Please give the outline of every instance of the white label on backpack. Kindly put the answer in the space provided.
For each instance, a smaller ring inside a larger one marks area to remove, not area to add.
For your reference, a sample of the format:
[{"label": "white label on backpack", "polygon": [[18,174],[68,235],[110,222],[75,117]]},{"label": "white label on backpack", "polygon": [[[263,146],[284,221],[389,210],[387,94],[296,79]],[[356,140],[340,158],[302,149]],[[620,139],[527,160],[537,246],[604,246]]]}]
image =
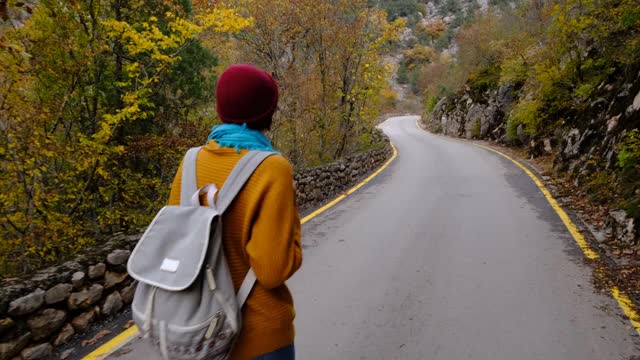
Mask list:
[{"label": "white label on backpack", "polygon": [[175,273],[179,267],[180,261],[168,258],[165,258],[162,263],[160,269],[167,272]]}]

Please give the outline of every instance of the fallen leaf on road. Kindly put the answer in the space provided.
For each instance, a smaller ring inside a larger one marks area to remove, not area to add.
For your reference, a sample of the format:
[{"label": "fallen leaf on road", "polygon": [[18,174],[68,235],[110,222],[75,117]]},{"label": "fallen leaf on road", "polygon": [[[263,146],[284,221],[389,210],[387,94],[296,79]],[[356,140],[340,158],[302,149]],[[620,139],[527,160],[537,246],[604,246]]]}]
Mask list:
[{"label": "fallen leaf on road", "polygon": [[113,332],[109,330],[103,330],[99,332],[92,338],[91,339],[82,341],[82,346],[85,347],[89,345],[93,345],[94,344],[102,338],[107,335],[111,334]]},{"label": "fallen leaf on road", "polygon": [[131,348],[125,348],[118,350],[111,355],[115,358],[126,354],[132,352],[133,349]]},{"label": "fallen leaf on road", "polygon": [[134,321],[133,320],[129,320],[128,322],[123,325],[123,329],[127,329],[134,325]]}]

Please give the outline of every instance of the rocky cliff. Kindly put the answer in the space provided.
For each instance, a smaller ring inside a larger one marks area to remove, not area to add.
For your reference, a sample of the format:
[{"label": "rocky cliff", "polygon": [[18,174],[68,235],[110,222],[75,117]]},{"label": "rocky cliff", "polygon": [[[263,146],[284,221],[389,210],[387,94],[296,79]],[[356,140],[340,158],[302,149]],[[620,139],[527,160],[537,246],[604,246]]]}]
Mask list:
[{"label": "rocky cliff", "polygon": [[[518,88],[506,83],[497,88],[480,92],[467,88],[462,93],[440,99],[432,113],[423,115],[423,122],[430,131],[456,137],[491,140],[505,145],[523,147],[531,157],[546,156],[552,159],[553,170],[558,174],[570,179],[575,186],[581,187],[588,192],[604,192],[589,195],[612,206],[604,231],[607,239],[621,240],[629,244],[638,245],[638,214],[636,208],[640,194],[638,187],[639,176],[636,166],[635,174],[628,175],[626,181],[621,181],[618,157],[622,142],[629,133],[640,126],[640,72],[634,81],[622,84],[601,84],[600,89],[603,96],[590,103],[586,109],[574,119],[560,120],[556,126],[542,129],[537,134],[527,134],[521,125],[509,134],[507,130],[509,113],[514,102],[520,96]],[[615,209],[621,204],[628,204],[625,210]],[[610,199],[602,199],[605,192],[610,195]]]},{"label": "rocky cliff", "polygon": [[473,92],[469,89],[459,96],[451,96],[440,99],[432,114],[428,114],[424,120],[429,129],[434,132],[456,137],[464,137],[468,139],[488,139],[505,141],[505,114],[514,99],[514,89],[507,83],[498,89],[480,93]]}]

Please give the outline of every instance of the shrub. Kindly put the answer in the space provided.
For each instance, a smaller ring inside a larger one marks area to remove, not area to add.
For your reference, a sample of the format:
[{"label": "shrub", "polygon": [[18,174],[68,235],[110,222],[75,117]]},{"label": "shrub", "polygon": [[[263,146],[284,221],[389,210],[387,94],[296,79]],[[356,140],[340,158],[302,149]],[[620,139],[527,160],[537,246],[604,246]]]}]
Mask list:
[{"label": "shrub", "polygon": [[640,218],[640,196],[637,192],[640,187],[640,131],[636,128],[627,133],[618,148],[617,164],[620,169],[620,182],[621,194],[623,199],[619,205],[632,217],[638,219]]},{"label": "shrub", "polygon": [[543,116],[541,110],[542,106],[542,102],[534,99],[523,99],[516,103],[508,117],[507,128],[507,136],[512,140],[517,138],[517,127],[523,124],[525,133],[529,135],[533,135],[537,132]]},{"label": "shrub", "polygon": [[428,96],[426,101],[425,104],[425,109],[428,113],[432,113],[434,110],[439,100],[440,99],[436,96]]},{"label": "shrub", "polygon": [[615,182],[615,177],[612,171],[604,171],[600,172],[597,172],[590,176],[585,185],[587,192],[589,196],[592,201],[598,204],[605,204],[609,201],[614,197],[614,188],[610,185]]},{"label": "shrub", "polygon": [[637,171],[640,164],[640,132],[638,129],[634,129],[625,136],[623,141],[619,147],[617,161],[618,166],[622,169],[623,173],[634,173]]},{"label": "shrub", "polygon": [[499,83],[500,77],[500,67],[492,63],[491,65],[481,68],[474,72],[470,74],[467,82],[470,87],[474,90],[478,92],[483,92],[497,87]]},{"label": "shrub", "polygon": [[475,139],[479,139],[481,136],[481,122],[478,120],[477,120],[474,125],[472,129],[472,137]]}]

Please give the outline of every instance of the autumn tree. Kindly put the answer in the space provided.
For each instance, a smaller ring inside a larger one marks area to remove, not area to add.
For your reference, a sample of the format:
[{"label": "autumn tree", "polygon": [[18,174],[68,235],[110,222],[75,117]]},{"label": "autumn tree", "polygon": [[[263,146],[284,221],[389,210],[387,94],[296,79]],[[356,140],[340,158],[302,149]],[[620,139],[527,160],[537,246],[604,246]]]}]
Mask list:
[{"label": "autumn tree", "polygon": [[416,36],[424,43],[429,45],[433,47],[436,41],[437,40],[442,37],[447,29],[447,26],[441,18],[439,18],[423,23],[418,24],[416,27]]},{"label": "autumn tree", "polygon": [[430,63],[436,57],[436,53],[434,49],[424,46],[418,45],[410,49],[403,51],[404,61],[409,69],[412,69],[417,66]]},{"label": "autumn tree", "polygon": [[326,2],[281,0],[277,1],[246,0],[233,3],[247,10],[246,15],[254,18],[254,26],[240,33],[235,54],[230,57],[230,62],[251,62],[264,67],[274,74],[282,90],[281,111],[276,117],[272,136],[277,145],[287,153],[297,165],[316,164],[332,160],[366,147],[380,106],[380,95],[389,72],[381,57],[390,41],[396,38],[403,21],[389,24],[383,11],[368,6],[366,1],[345,1]]},{"label": "autumn tree", "polygon": [[70,255],[94,241],[98,234],[143,226],[163,202],[181,150],[201,137],[207,126],[195,112],[211,100],[215,55],[200,44],[201,34],[235,32],[250,24],[250,19],[239,16],[235,10],[217,5],[195,13],[191,2],[139,1],[116,1],[108,3],[85,1],[44,0],[32,8],[27,19],[22,23],[10,18],[0,25],[0,85],[0,124],[3,131],[0,140],[0,202],[1,272],[24,271]]}]

